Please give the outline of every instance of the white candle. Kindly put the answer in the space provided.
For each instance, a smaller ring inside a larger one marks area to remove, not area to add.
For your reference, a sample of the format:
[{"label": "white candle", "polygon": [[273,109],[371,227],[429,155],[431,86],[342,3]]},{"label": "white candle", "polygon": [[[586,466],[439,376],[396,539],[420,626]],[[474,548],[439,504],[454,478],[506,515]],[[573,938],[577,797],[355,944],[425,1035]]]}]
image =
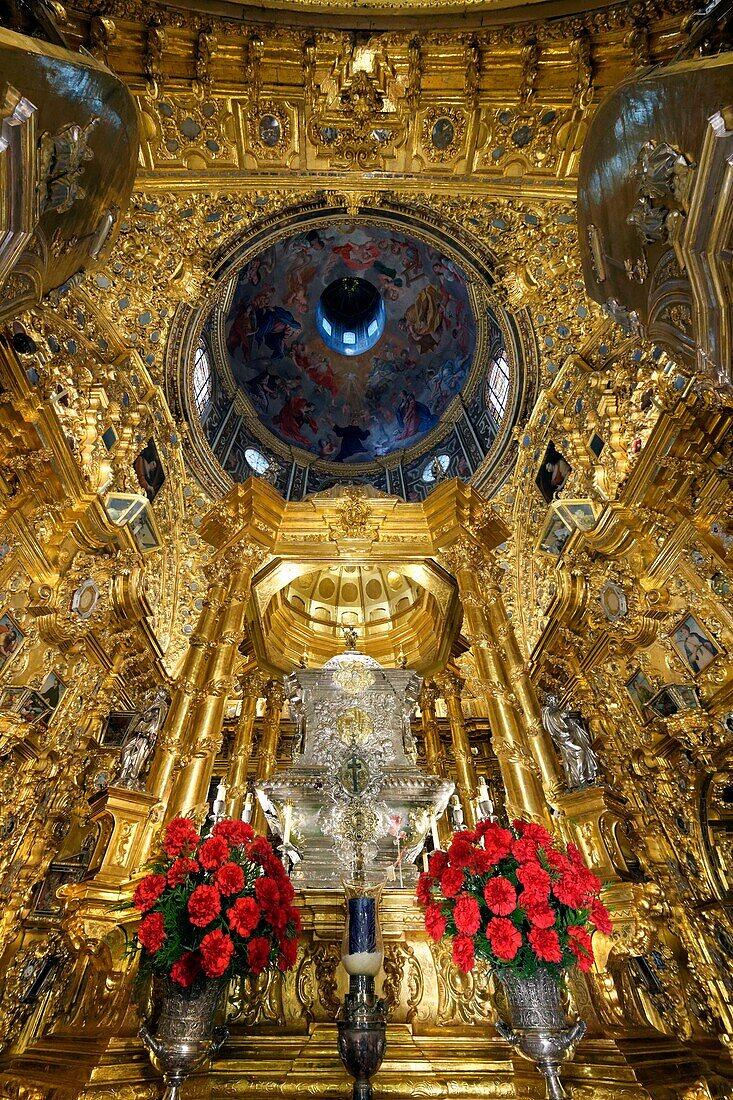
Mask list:
[{"label": "white candle", "polygon": [[427,852],[423,848],[422,857],[423,870],[426,874],[429,870],[428,857]]},{"label": "white candle", "polygon": [[437,821],[437,815],[434,815],[431,819],[431,831],[434,848],[435,850],[439,850],[441,846],[438,832]]},{"label": "white candle", "polygon": [[250,823],[253,815],[254,802],[251,792],[248,792],[245,798],[242,815],[242,820],[246,823]]},{"label": "white candle", "polygon": [[282,843],[284,849],[289,843],[292,823],[293,805],[290,801],[285,803],[284,810],[283,836]]}]

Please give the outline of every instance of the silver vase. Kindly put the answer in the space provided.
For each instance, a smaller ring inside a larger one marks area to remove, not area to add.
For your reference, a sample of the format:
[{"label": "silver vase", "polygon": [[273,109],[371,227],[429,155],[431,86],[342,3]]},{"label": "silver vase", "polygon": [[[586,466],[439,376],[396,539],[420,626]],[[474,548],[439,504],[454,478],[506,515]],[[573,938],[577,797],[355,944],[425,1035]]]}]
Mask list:
[{"label": "silver vase", "polygon": [[499,978],[505,991],[512,1025],[500,1020],[496,1025],[499,1034],[516,1049],[521,1056],[533,1062],[546,1079],[546,1094],[549,1100],[560,1100],[567,1097],[560,1080],[559,1068],[563,1062],[572,1058],[577,1044],[586,1032],[586,1025],[580,1018],[571,1025],[567,1020],[561,1001],[561,990],[546,969],[540,968],[533,977],[522,977],[511,972],[502,973]]},{"label": "silver vase", "polygon": [[225,1027],[214,1027],[214,1016],[227,982],[222,979],[208,980],[193,993],[166,978],[163,984],[162,1008],[153,1036],[144,1025],[138,1032],[154,1066],[162,1074],[166,1087],[163,1100],[180,1100],[180,1090],[187,1077],[207,1059],[217,1054],[229,1034]]}]

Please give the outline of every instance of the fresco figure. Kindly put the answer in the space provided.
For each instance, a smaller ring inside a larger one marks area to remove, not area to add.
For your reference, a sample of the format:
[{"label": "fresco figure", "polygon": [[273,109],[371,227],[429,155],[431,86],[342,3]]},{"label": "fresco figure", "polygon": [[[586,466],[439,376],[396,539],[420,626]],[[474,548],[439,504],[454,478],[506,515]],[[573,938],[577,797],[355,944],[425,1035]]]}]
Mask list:
[{"label": "fresco figure", "polygon": [[357,455],[367,453],[367,449],[364,445],[370,434],[368,429],[361,428],[355,424],[349,424],[343,427],[333,424],[333,432],[341,439],[341,447],[334,461],[343,462]]},{"label": "fresco figure", "polygon": [[406,310],[399,326],[405,329],[423,354],[435,349],[440,342],[441,330],[446,321],[444,295],[436,286],[429,284],[420,291],[415,300]]},{"label": "fresco figure", "polygon": [[396,410],[398,423],[401,429],[397,439],[406,439],[423,432],[430,430],[438,421],[438,417],[433,414],[427,406],[417,401],[413,394],[404,389],[401,393],[401,398]]},{"label": "fresco figure", "polygon": [[350,240],[343,244],[333,247],[330,258],[326,265],[324,273],[328,273],[340,259],[350,270],[362,272],[372,267],[379,258],[380,252],[376,243],[370,240],[360,243]]},{"label": "fresco figure", "polygon": [[288,398],[280,410],[273,418],[273,422],[283,434],[306,446],[310,446],[310,440],[302,433],[301,428],[307,424],[313,433],[317,432],[318,426],[314,416],[315,408],[313,404],[305,398],[301,396]]}]

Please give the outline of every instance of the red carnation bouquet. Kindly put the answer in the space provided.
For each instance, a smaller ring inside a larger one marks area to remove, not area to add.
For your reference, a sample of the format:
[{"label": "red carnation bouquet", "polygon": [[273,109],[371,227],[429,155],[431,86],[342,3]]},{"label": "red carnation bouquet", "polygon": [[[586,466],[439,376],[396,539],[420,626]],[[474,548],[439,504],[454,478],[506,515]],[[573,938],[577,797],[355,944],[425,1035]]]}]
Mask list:
[{"label": "red carnation bouquet", "polygon": [[247,972],[258,974],[273,965],[284,971],[294,967],[301,924],[300,913],[291,904],[295,892],[284,868],[265,838],[255,834],[250,824],[237,820],[222,820],[215,825],[210,836],[203,840],[191,819],[178,817],[170,822],[165,832],[164,851],[135,889],[132,904],[142,915],[136,939],[142,949],[141,972],[167,977],[186,989],[205,979],[226,978]]},{"label": "red carnation bouquet", "polygon": [[571,843],[563,850],[542,825],[516,820],[510,829],[484,820],[474,830],[455,833],[447,852],[435,851],[430,858],[428,871],[419,876],[416,898],[425,909],[425,928],[433,940],[452,939],[452,961],[465,973],[473,968],[476,958],[484,959],[500,974],[510,970],[525,978],[534,975],[541,966],[549,971],[559,984],[563,971],[576,964],[585,972],[593,965],[591,934],[595,929],[610,935],[612,928],[608,912],[599,899],[602,882],[584,866],[579,850]]}]

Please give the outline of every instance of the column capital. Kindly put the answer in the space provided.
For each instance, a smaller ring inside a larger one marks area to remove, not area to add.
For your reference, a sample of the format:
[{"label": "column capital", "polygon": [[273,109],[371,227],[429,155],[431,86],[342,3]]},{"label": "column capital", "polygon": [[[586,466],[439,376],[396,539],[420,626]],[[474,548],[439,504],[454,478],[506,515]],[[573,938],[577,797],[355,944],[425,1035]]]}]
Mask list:
[{"label": "column capital", "polygon": [[251,669],[238,677],[238,685],[242,693],[243,698],[252,698],[257,699],[265,697],[267,679],[264,673],[257,669]]},{"label": "column capital", "polygon": [[286,697],[284,686],[280,680],[271,679],[264,685],[264,697],[267,701],[268,709],[281,709],[285,703]]},{"label": "column capital", "polygon": [[463,689],[465,685],[465,679],[453,670],[446,670],[436,678],[436,682],[443,697],[447,700],[452,699],[456,699],[460,702]]},{"label": "column capital", "polygon": [[428,708],[434,708],[436,701],[440,694],[439,689],[434,680],[429,681],[424,681],[421,687],[419,700],[422,711]]}]

